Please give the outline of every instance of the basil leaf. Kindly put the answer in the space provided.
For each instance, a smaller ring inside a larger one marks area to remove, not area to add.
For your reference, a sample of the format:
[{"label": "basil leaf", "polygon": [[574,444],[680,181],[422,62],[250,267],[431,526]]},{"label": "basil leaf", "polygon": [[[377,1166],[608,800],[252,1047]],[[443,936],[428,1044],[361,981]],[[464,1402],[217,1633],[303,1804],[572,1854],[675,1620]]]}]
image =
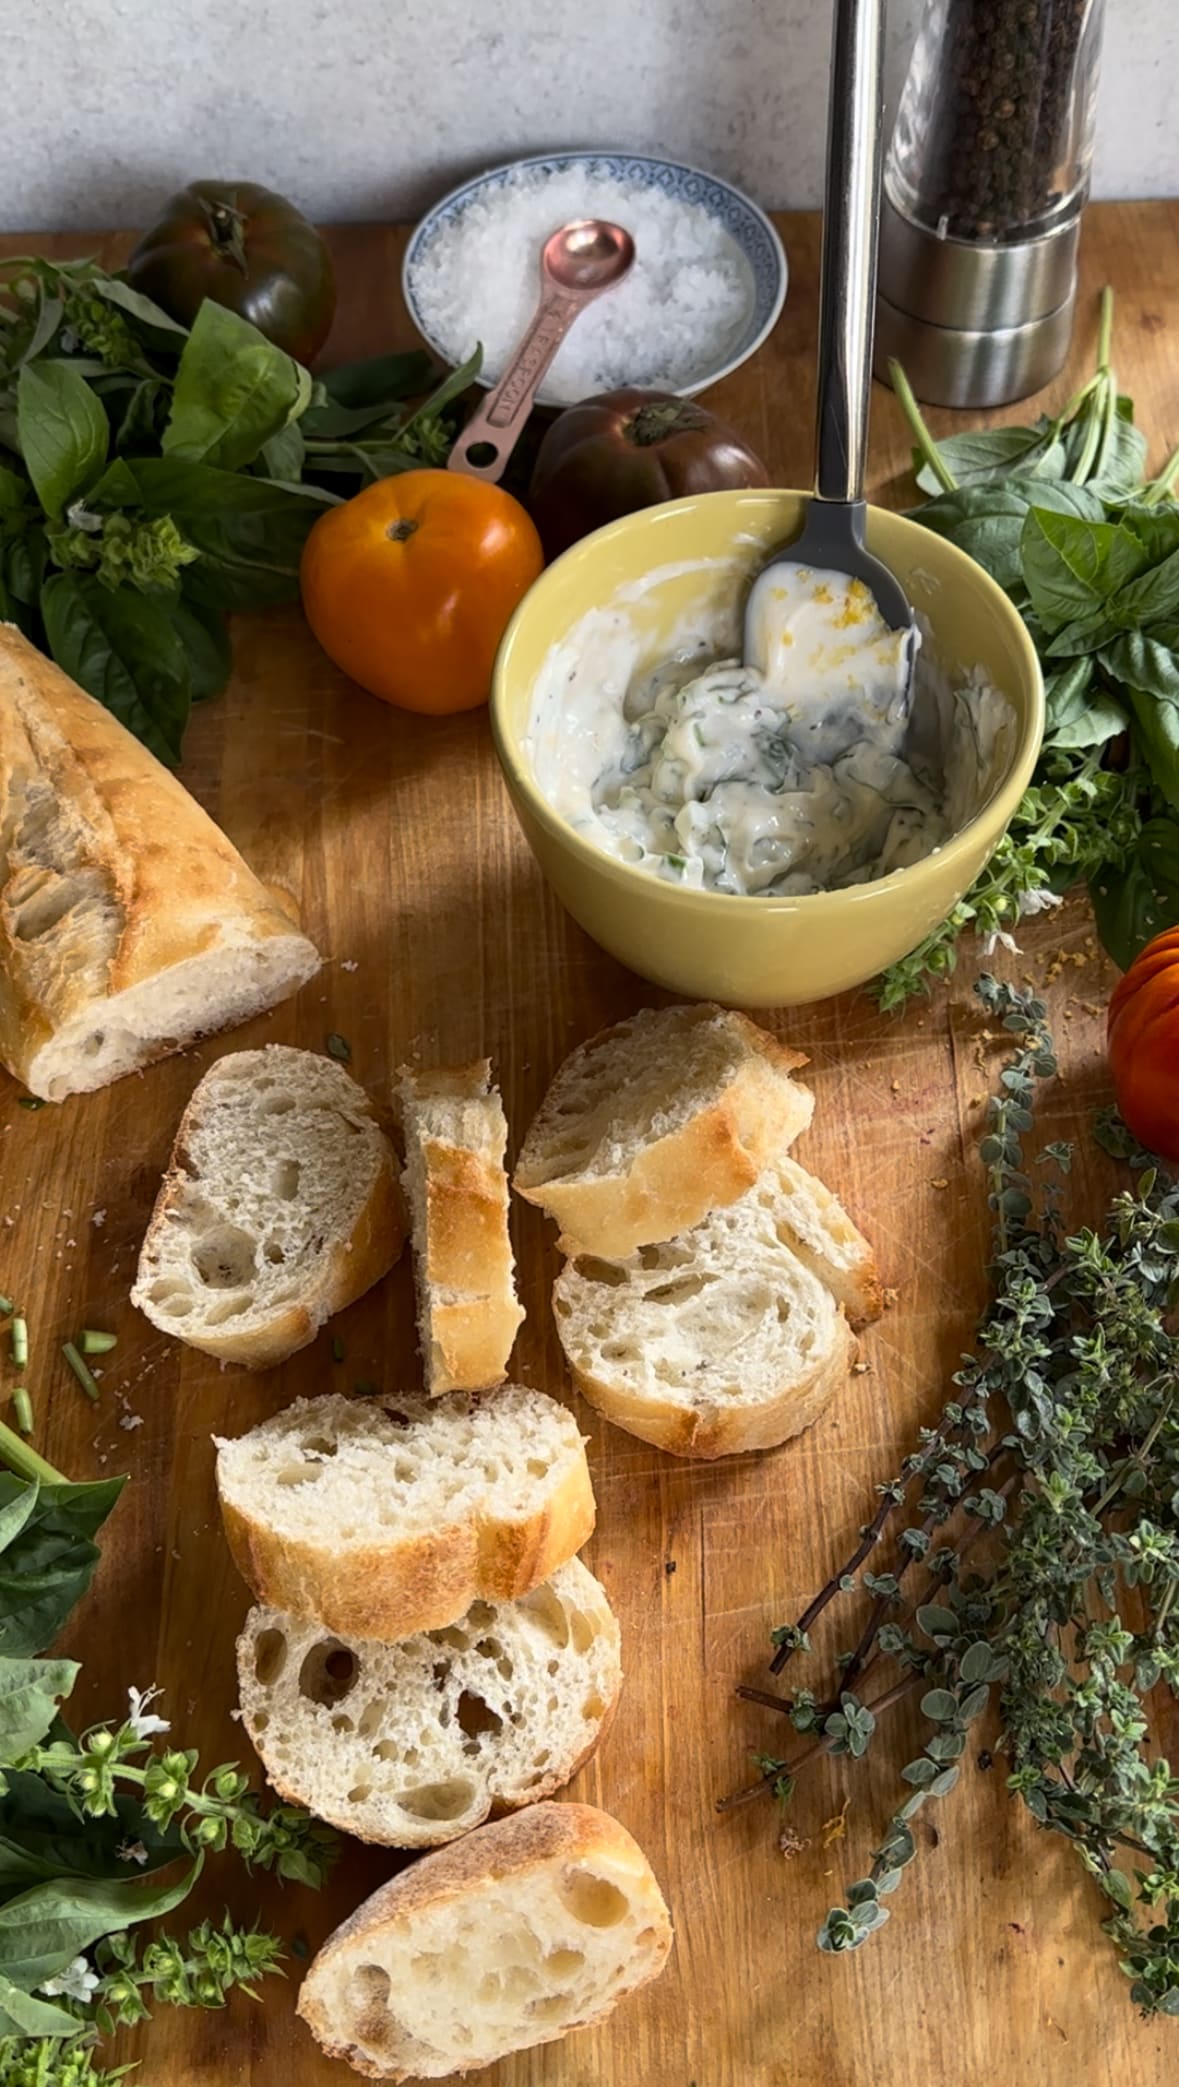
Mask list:
[{"label": "basil leaf", "polygon": [[293,483],[300,479],[306,456],[306,444],[302,430],[302,422],[291,422],[265,443],[260,453],[260,460],[267,477],[274,481]]},{"label": "basil leaf", "polygon": [[[1015,473],[1027,470],[1047,450],[1046,421],[1036,427],[1007,427],[975,431],[949,437],[937,443],[938,453],[961,489],[985,483],[1003,483]],[[913,460],[917,483],[921,489],[937,495],[943,489],[931,465],[922,461],[921,450],[913,449]],[[1052,445],[1058,471],[1064,462],[1063,446],[1058,443]]]},{"label": "basil leaf", "polygon": [[1144,548],[1132,532],[1115,523],[1089,521],[1051,510],[1038,502],[1028,512],[1021,535],[1020,552],[1022,573],[1035,613],[1051,636],[1077,621],[1091,618],[1113,595],[1141,572],[1147,561]]},{"label": "basil leaf", "polygon": [[41,356],[52,341],[61,323],[64,313],[64,302],[59,298],[47,296],[43,294],[36,322],[18,358],[19,365],[29,363]]},{"label": "basil leaf", "polygon": [[1146,437],[1120,409],[1124,406],[1132,413],[1132,403],[1126,399],[1118,399],[1119,412],[1113,423],[1105,449],[1088,481],[1093,488],[1109,499],[1141,487],[1145,469],[1148,446]]},{"label": "basil leaf", "polygon": [[94,1880],[46,1882],[9,1900],[0,1910],[0,1974],[27,1991],[41,1985],[101,1937],[171,1910],[186,1897],[202,1867],[199,1856],[177,1883],[168,1886]]},{"label": "basil leaf", "polygon": [[108,423],[100,401],[82,376],[64,362],[46,362],[21,368],[17,386],[17,424],[21,453],[43,509],[53,519],[59,518],[68,502],[97,478],[107,457]]},{"label": "basil leaf", "polygon": [[913,518],[951,540],[991,574],[1005,591],[1019,599],[1024,593],[1020,551],[1021,532],[1033,500],[1037,507],[1065,513],[1087,520],[1100,521],[1104,514],[1102,503],[1086,489],[1066,482],[1012,479],[1005,484],[983,485],[942,494],[914,511]]},{"label": "basil leaf", "polygon": [[1179,922],[1179,821],[1159,817],[1144,824],[1135,853],[1125,870],[1106,868],[1090,878],[1089,889],[1102,944],[1123,971],[1154,936]]},{"label": "basil leaf", "polygon": [[8,1473],[0,1474],[0,1508],[10,1509],[14,1500],[32,1495],[33,1502],[18,1531],[7,1535],[0,1550],[0,1655],[23,1658],[41,1652],[55,1637],[78,1600],[87,1591],[100,1553],[92,1538],[111,1512],[126,1481],[122,1477],[95,1483],[28,1486]]},{"label": "basil leaf", "polygon": [[0,2037],[6,2038],[15,2035],[39,2039],[76,2036],[80,2026],[78,2018],[63,2008],[19,1988],[8,1978],[0,1976]]},{"label": "basil leaf", "polygon": [[166,456],[183,457],[234,472],[255,461],[265,443],[285,426],[295,411],[310,398],[310,378],[295,361],[247,321],[208,298],[199,309],[176,373],[171,412],[160,442]]},{"label": "basil leaf", "polygon": [[1164,698],[1179,699],[1179,650],[1139,631],[1133,631],[1118,636],[1102,647],[1098,656],[1102,667],[1111,677],[1133,689]]},{"label": "basil leaf", "polygon": [[6,574],[7,585],[16,599],[32,610],[37,607],[48,561],[48,540],[43,528],[33,528],[7,545]]},{"label": "basil leaf", "polygon": [[183,458],[137,459],[132,466],[141,504],[151,513],[170,513],[186,539],[204,554],[199,562],[185,569],[185,598],[218,608],[248,607],[295,597],[299,563],[305,537],[324,506],[335,504],[335,496],[312,486],[293,487],[250,476],[240,476]]},{"label": "basil leaf", "polygon": [[95,576],[61,573],[48,580],[41,592],[41,610],[53,658],[167,765],[177,766],[191,702],[192,677],[186,652],[171,617],[169,602],[125,588],[108,589]]},{"label": "basil leaf", "polygon": [[17,473],[4,466],[0,466],[0,515],[7,513],[19,513],[28,503],[30,489],[28,483]]},{"label": "basil leaf", "polygon": [[17,1659],[0,1657],[0,1765],[10,1766],[44,1738],[57,1716],[59,1702],[70,1694],[81,1666],[76,1662],[64,1660]]},{"label": "basil leaf", "polygon": [[1179,548],[1179,505],[1169,502],[1153,506],[1130,502],[1119,507],[1118,520],[1135,534],[1146,549],[1151,566],[1159,564]]},{"label": "basil leaf", "polygon": [[1179,699],[1164,699],[1131,688],[1129,698],[1139,744],[1155,784],[1172,807],[1179,809]]},{"label": "basil leaf", "polygon": [[[1179,620],[1179,550],[1161,562],[1135,576],[1130,576],[1107,605],[1111,621],[1129,630],[1139,630],[1145,625]],[[1137,543],[1138,537],[1126,529],[1124,534]]]},{"label": "basil leaf", "polygon": [[426,388],[434,367],[430,357],[419,349],[362,359],[340,366],[322,375],[319,380],[325,399],[335,405],[345,409],[375,408],[381,411],[389,404],[413,396]]},{"label": "basil leaf", "polygon": [[1084,657],[1045,679],[1046,717],[1045,745],[1070,750],[1079,750],[1103,744],[1125,728],[1128,722],[1126,711],[1105,689],[1093,690],[1094,664],[1092,657]]},{"label": "basil leaf", "polygon": [[145,377],[134,387],[118,422],[115,437],[116,450],[121,456],[158,452],[161,430],[171,389],[163,379]]},{"label": "basil leaf", "polygon": [[22,1483],[18,1481],[14,1488],[6,1489],[5,1497],[0,1500],[0,1554],[8,1548],[28,1522],[36,1506],[39,1494],[39,1487],[36,1481]]},{"label": "basil leaf", "polygon": [[190,670],[192,702],[202,701],[221,693],[230,676],[232,661],[230,638],[223,613],[186,600],[169,603],[169,616],[187,654]]},{"label": "basil leaf", "polygon": [[134,320],[149,337],[156,335],[164,336],[165,345],[175,353],[179,352],[178,342],[187,337],[188,329],[175,320],[153,301],[118,277],[97,274],[88,285],[89,292],[115,306]]},{"label": "basil leaf", "polygon": [[[182,1849],[176,1826],[163,1833],[150,1821],[134,1797],[124,1794],[115,1796],[115,1815],[81,1820],[72,1812],[68,1799],[34,1772],[8,1769],[4,1777],[6,1788],[0,1799],[0,1903],[35,1884],[54,1878],[108,1878],[119,1881],[150,1873],[175,1860]],[[143,1866],[130,1865],[118,1849],[137,1840],[147,1856]]]}]

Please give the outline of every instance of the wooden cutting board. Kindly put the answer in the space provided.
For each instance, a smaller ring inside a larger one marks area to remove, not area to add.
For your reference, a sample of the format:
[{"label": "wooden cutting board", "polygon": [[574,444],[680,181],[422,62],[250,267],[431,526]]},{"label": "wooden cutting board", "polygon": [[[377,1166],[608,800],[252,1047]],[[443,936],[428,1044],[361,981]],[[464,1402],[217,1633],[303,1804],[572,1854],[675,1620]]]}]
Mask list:
[{"label": "wooden cutting board", "polygon": [[[920,1423],[936,1414],[985,1294],[985,1186],[975,1154],[984,1097],[998,1062],[970,992],[977,956],[968,950],[954,988],[894,1019],[853,995],[775,1024],[810,1056],[817,1114],[799,1154],[840,1192],[875,1243],[897,1304],[863,1343],[867,1368],[805,1438],[776,1452],[694,1467],[661,1455],[580,1409],[600,1508],[589,1559],[622,1616],[627,1683],[609,1743],[568,1792],[614,1811],[647,1849],[669,1897],[679,1939],[668,1973],[606,2025],[488,2072],[488,2087],[969,2087],[998,2079],[1013,2087],[1161,2087],[1179,2064],[1179,2027],[1141,2025],[1098,1925],[1102,1903],[1063,1843],[1043,1835],[973,1756],[957,1792],[927,1825],[884,1934],[835,1963],[815,1953],[814,1931],[868,1856],[895,1801],[916,1724],[903,1705],[863,1766],[825,1761],[802,1782],[791,1822],[803,1846],[787,1859],[769,1799],[719,1819],[713,1801],[748,1778],[750,1751],[784,1743],[773,1715],[734,1702],[734,1683],[763,1676],[772,1624],[793,1618],[850,1545]],[[329,1337],[260,1379],[226,1369],[157,1335],[125,1301],[139,1244],[181,1109],[201,1071],[227,1048],[279,1040],[321,1050],[331,1030],[351,1040],[353,1072],[379,1097],[411,1048],[439,1062],[492,1054],[516,1141],[561,1057],[596,1028],[660,997],[597,950],[551,898],[515,828],[482,716],[423,723],[384,707],[342,680],[290,609],[238,620],[233,687],[193,718],[183,777],[262,875],[290,889],[327,961],[321,977],[275,1015],[96,1095],[30,1114],[0,1073],[0,1283],[29,1309],[39,1447],[77,1479],[129,1470],[132,1479],[103,1540],[103,1564],[67,1647],[85,1660],[72,1721],[120,1715],[128,1683],[162,1685],[175,1740],[200,1749],[203,1765],[251,1754],[234,1720],[233,1640],[248,1603],[217,1527],[211,1434],[241,1431],[295,1396],[381,1377],[392,1387],[418,1381],[408,1266],[333,1324],[347,1359],[334,1367]],[[1091,365],[1098,287],[1117,286],[1117,369],[1161,458],[1179,434],[1179,375],[1167,352],[1179,326],[1179,204],[1094,207],[1087,218],[1074,357],[1045,402],[1058,404]],[[256,2006],[239,1996],[223,2015],[164,2011],[108,2060],[141,2059],[150,2087],[341,2087],[347,2072],[321,2058],[292,2011],[299,1958]],[[1108,1099],[1101,1009],[1112,981],[1082,902],[1029,929],[1010,971],[1047,985],[1065,1069],[1048,1108],[1045,1134],[1079,1138],[1075,1209],[1095,1218],[1113,1179],[1088,1136],[1092,1108]],[[762,451],[777,483],[809,482],[818,248],[814,216],[780,219],[792,269],[786,311],[769,345],[711,399]],[[305,1952],[397,1864],[350,1844],[323,1894],[249,1880],[229,1857],[212,1864],[198,1906],[264,1919]],[[333,235],[342,298],[333,361],[412,340],[397,290],[404,229],[352,226]],[[518,1204],[514,1218],[527,1320],[516,1355],[519,1376],[561,1395],[565,1381],[546,1303],[556,1257],[540,1213]],[[893,505],[912,498],[907,441],[893,396],[876,388],[871,495]],[[119,1332],[94,1410],[59,1361],[59,1343],[84,1324]],[[124,240],[36,239],[39,251],[123,258]]]}]

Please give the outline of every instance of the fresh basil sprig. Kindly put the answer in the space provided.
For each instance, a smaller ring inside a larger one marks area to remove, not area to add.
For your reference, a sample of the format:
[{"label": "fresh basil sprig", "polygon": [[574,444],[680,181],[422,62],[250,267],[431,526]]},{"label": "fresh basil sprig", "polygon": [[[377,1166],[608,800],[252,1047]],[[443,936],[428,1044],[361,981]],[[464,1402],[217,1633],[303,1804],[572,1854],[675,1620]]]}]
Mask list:
[{"label": "fresh basil sprig", "polygon": [[209,2007],[278,1966],[276,1938],[226,1923],[192,1930],[184,1944],[166,1936],[154,1938],[140,1958],[126,1931],[173,1909],[189,1895],[208,1857],[232,1846],[246,1863],[313,1886],[320,1882],[334,1851],[334,1836],[294,1806],[278,1803],[266,1810],[234,1763],[199,1776],[196,1752],[170,1743],[168,1724],[152,1706],[156,1691],[131,1689],[126,1718],[73,1734],[62,1714],[81,1672],[75,1660],[41,1657],[89,1583],[100,1555],[94,1538],[119,1497],[124,1481],[31,1483],[0,1473],[0,2079],[45,2084],[102,2078],[79,2056],[98,2033],[146,2016],[146,1994],[168,2003]]},{"label": "fresh basil sprig", "polygon": [[230,669],[225,613],[293,598],[304,539],[322,509],[382,475],[446,459],[454,430],[448,409],[478,371],[478,352],[414,409],[432,374],[428,359],[418,353],[377,358],[315,378],[244,319],[207,300],[189,332],[122,280],[89,261],[59,264],[28,257],[0,264],[0,286],[9,300],[0,325],[0,619],[12,620],[168,764],[178,763],[191,704],[222,689]]},{"label": "fresh basil sprig", "polygon": [[997,853],[947,921],[879,982],[881,1004],[893,1008],[953,969],[959,936],[973,928],[991,949],[998,939],[1013,945],[1020,918],[1057,902],[1071,886],[1087,880],[1102,942],[1123,969],[1154,934],[1179,920],[1179,507],[1171,497],[1179,452],[1155,480],[1144,482],[1146,439],[1133,422],[1131,401],[1119,392],[1111,362],[1112,295],[1102,298],[1097,370],[1055,419],[933,440],[902,372],[894,367],[894,384],[915,435],[918,485],[934,494],[913,517],[955,543],[988,571],[1018,608],[1037,647],[1045,678],[1047,721],[1043,750],[1031,787]]}]

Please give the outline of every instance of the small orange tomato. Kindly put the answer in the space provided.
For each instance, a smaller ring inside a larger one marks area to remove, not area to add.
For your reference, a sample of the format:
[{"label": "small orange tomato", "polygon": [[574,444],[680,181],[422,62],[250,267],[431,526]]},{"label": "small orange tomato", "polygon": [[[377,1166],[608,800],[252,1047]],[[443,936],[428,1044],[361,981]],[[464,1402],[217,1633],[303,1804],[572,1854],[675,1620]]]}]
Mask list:
[{"label": "small orange tomato", "polygon": [[307,538],[299,571],[303,608],[314,635],[333,662],[370,692],[395,705],[419,713],[448,714],[487,703],[496,652],[510,616],[544,565],[537,529],[521,505],[498,486],[447,470],[421,469],[384,479],[320,516]]},{"label": "small orange tomato", "polygon": [[1171,928],[1153,939],[1134,961],[1115,989],[1108,1011],[1108,1051],[1118,1105],[1125,1122],[1144,1147],[1171,1162],[1179,1163],[1179,928]]}]

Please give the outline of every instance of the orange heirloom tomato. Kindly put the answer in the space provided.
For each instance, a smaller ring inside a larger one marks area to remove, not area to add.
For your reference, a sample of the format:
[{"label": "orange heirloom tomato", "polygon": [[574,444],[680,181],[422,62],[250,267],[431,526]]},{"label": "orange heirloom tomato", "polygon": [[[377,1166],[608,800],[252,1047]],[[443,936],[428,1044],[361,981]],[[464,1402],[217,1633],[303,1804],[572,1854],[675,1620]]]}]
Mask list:
[{"label": "orange heirloom tomato", "polygon": [[1144,1146],[1170,1162],[1179,1163],[1179,928],[1171,928],[1151,941],[1135,960],[1114,991],[1108,1013],[1108,1051],[1118,1105],[1126,1124]]},{"label": "orange heirloom tomato", "polygon": [[307,538],[299,571],[303,608],[314,635],[333,662],[370,692],[409,711],[434,714],[458,712],[487,703],[496,652],[511,614],[543,567],[543,554],[536,528],[522,506],[499,486],[445,470],[423,469],[385,478],[320,516]]}]

